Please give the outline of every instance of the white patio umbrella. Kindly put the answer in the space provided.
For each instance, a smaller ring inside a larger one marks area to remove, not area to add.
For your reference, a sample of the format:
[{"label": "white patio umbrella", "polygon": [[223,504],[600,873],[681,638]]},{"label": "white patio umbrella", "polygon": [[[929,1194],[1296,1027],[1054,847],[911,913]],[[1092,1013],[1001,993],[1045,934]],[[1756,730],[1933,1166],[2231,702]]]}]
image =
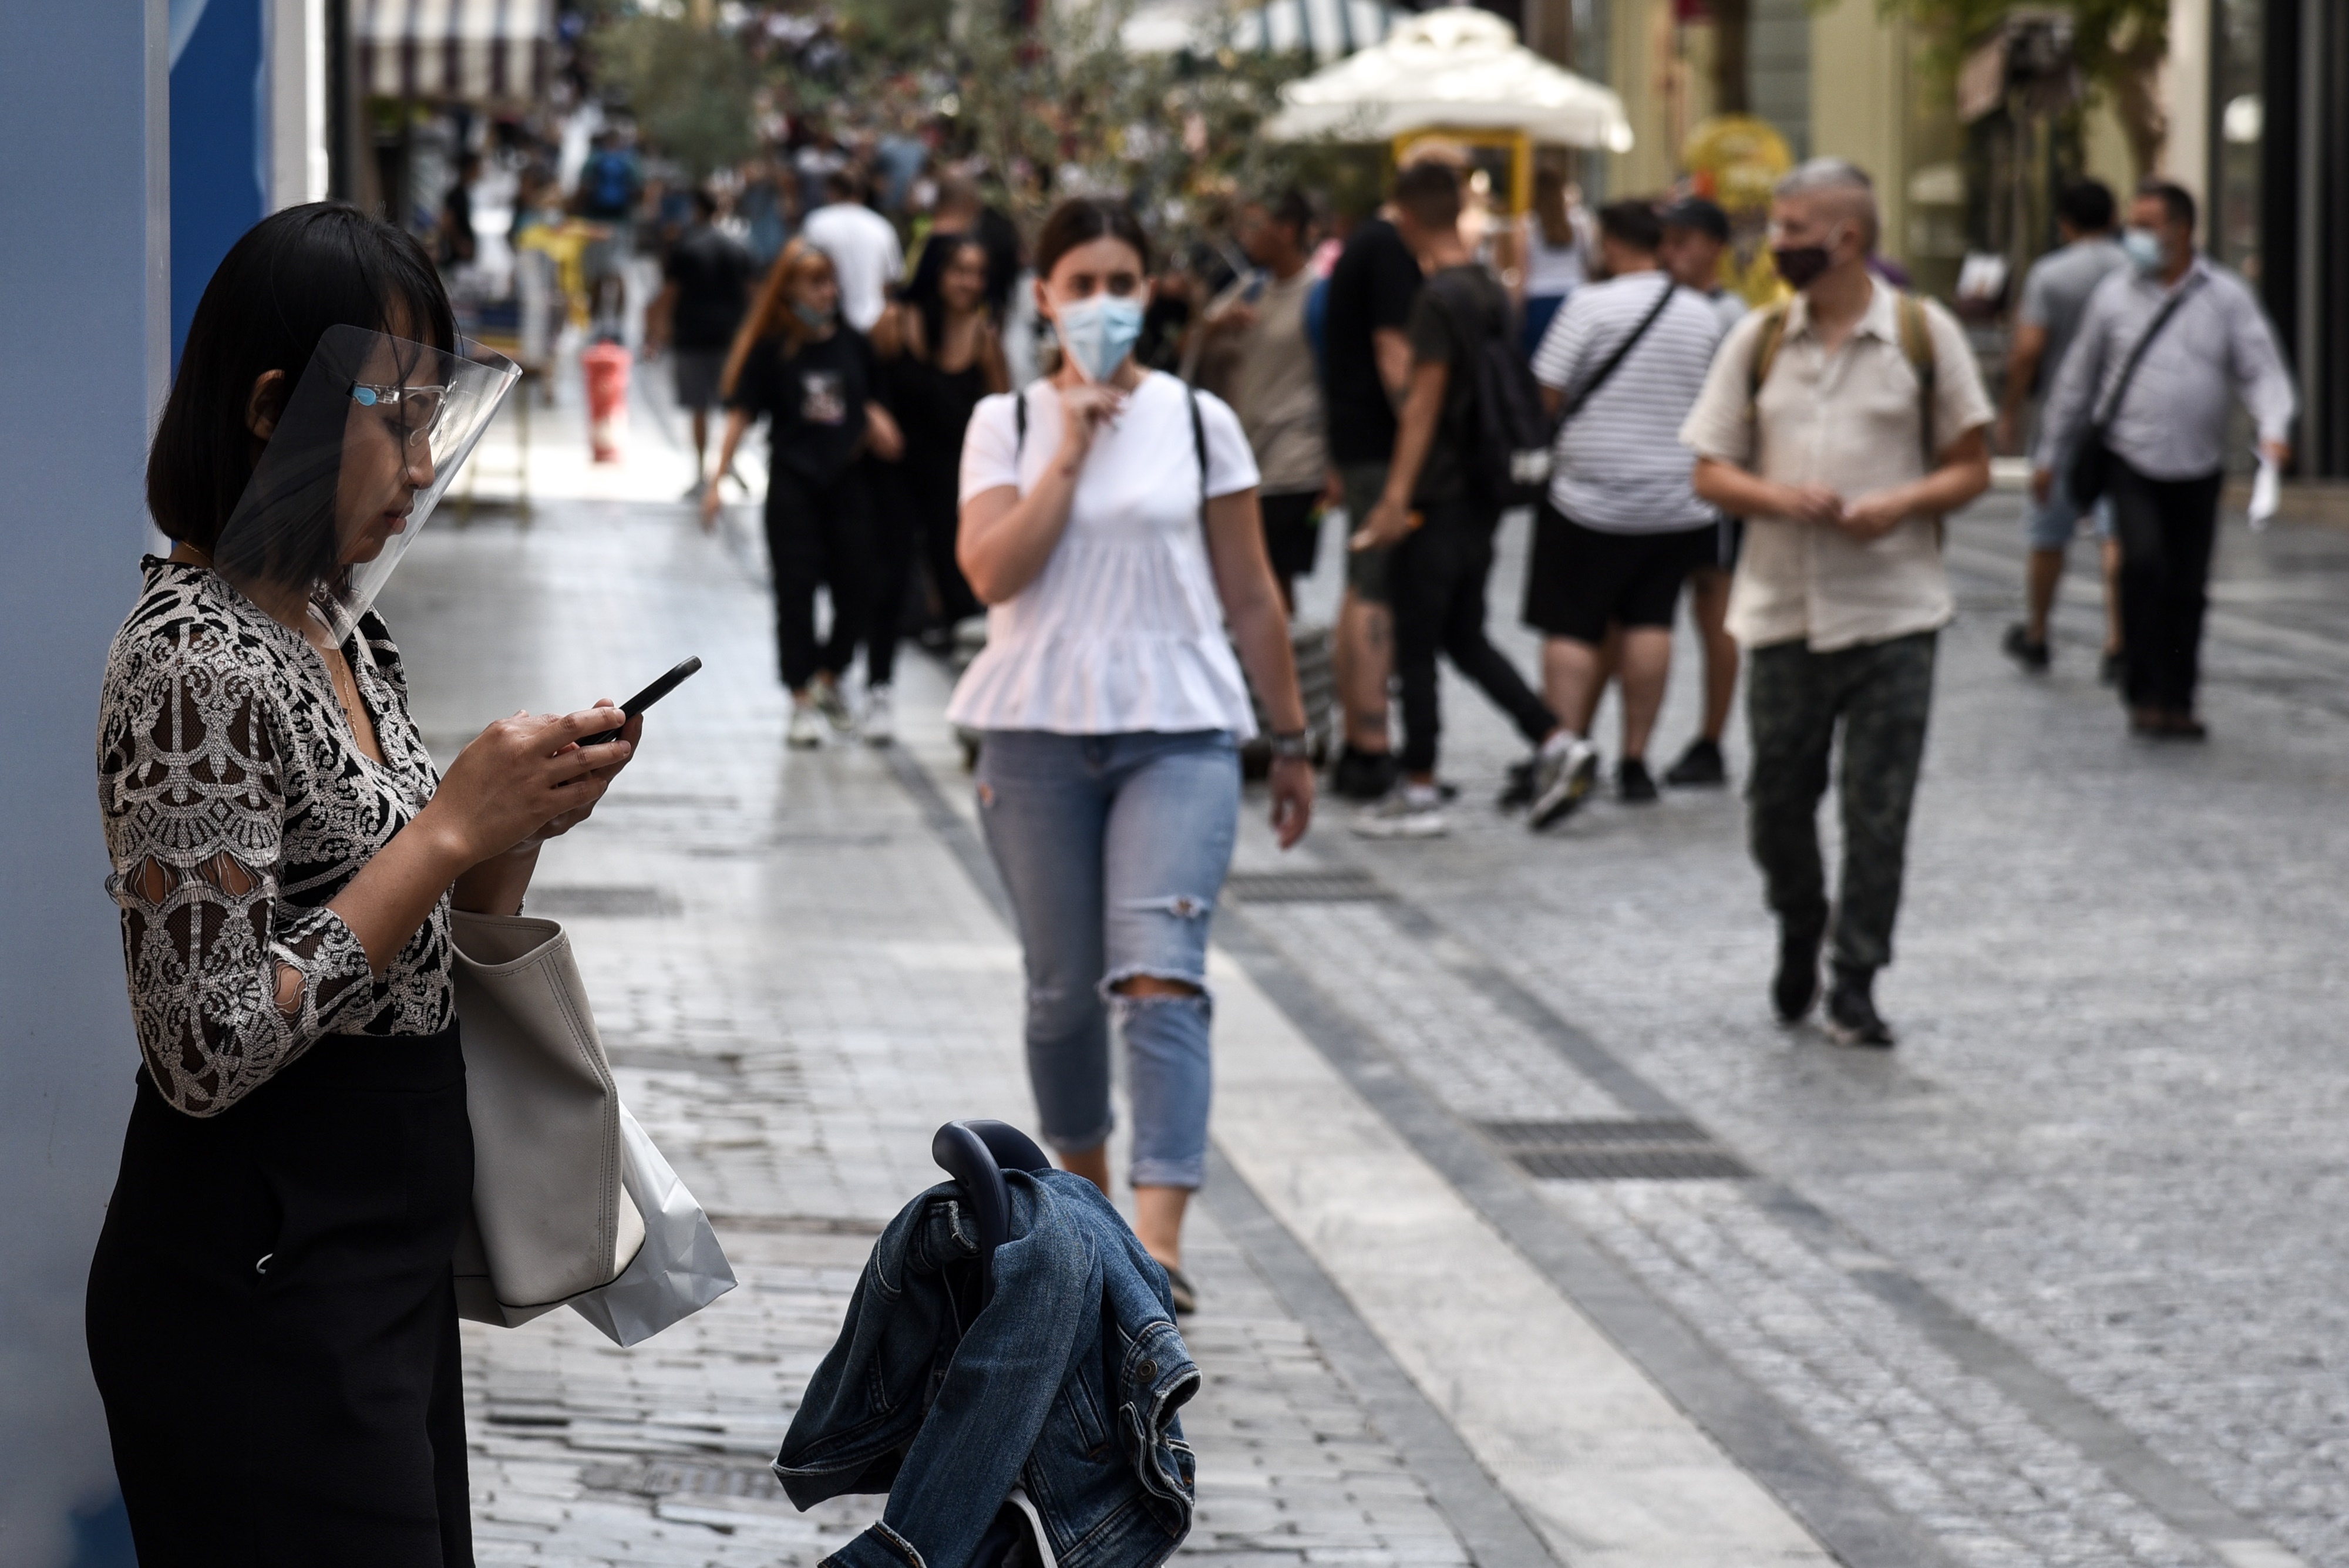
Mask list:
[{"label": "white patio umbrella", "polygon": [[1618,95],[1522,47],[1507,21],[1482,9],[1456,6],[1425,12],[1395,26],[1383,41],[1281,88],[1285,107],[1263,128],[1267,135],[1289,141],[1328,137],[1354,140],[1383,140],[1425,130],[1514,131],[1537,142],[1627,152],[1634,138]]}]

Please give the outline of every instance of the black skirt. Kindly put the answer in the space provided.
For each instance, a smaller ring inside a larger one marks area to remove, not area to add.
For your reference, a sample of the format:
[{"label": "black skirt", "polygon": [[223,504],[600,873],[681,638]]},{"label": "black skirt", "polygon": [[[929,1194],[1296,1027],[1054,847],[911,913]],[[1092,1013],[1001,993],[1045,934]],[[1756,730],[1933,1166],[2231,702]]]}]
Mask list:
[{"label": "black skirt", "polygon": [[473,1156],[458,1031],[424,1037],[330,1036],[223,1114],[201,1120],[171,1108],[141,1069],[117,1185],[92,1265],[87,1301],[87,1338],[141,1568],[336,1564],[338,1568],[446,1568],[472,1562],[451,1253],[471,1196]]}]

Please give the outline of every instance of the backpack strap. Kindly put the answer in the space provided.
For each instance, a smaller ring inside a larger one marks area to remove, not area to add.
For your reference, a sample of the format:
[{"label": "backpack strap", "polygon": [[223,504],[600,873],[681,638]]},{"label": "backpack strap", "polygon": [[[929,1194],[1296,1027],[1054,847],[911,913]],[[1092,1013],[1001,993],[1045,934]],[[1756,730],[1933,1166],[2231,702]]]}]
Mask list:
[{"label": "backpack strap", "polygon": [[1785,337],[1790,302],[1781,301],[1765,308],[1756,343],[1749,365],[1747,414],[1752,419],[1759,394],[1769,375]]},{"label": "backpack strap", "polygon": [[1924,472],[1929,474],[1936,469],[1938,454],[1934,441],[1934,416],[1938,365],[1934,344],[1923,304],[1915,295],[1904,291],[1897,297],[1899,344],[1919,384],[1920,440],[1922,447]]},{"label": "backpack strap", "polygon": [[1195,457],[1199,472],[1199,499],[1204,527],[1206,508],[1208,501],[1208,454],[1202,411],[1197,389],[1185,384]]},{"label": "backpack strap", "polygon": [[[1204,526],[1209,479],[1208,451],[1197,389],[1185,384],[1185,389],[1195,452],[1199,475],[1199,499]],[[1015,474],[1023,453],[1028,426],[1028,410],[1022,388],[1015,392]]]}]

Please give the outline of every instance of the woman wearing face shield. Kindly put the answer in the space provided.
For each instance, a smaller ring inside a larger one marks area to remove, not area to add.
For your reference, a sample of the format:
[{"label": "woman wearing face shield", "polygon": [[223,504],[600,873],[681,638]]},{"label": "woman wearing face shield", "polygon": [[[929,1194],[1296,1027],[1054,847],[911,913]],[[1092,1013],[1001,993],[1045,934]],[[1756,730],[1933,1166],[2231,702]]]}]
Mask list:
[{"label": "woman wearing face shield", "polygon": [[233,247],[202,296],[150,459],[150,509],[175,549],[143,563],[144,588],[112,647],[102,695],[98,759],[102,808],[142,1064],[121,1165],[88,1286],[88,1341],[140,1563],[448,1564],[471,1563],[451,1252],[471,1194],[472,1152],[451,978],[450,909],[515,913],[543,841],[584,821],[634,749],[639,722],[609,744],[578,745],[618,717],[613,706],[499,721],[438,774],[409,711],[400,653],[367,600],[512,379],[459,357],[450,309],[430,261],[412,236],[324,202],[272,215]]},{"label": "woman wearing face shield", "polygon": [[989,613],[988,644],[957,685],[947,717],[983,736],[976,784],[986,839],[1015,906],[1027,973],[1027,1054],[1045,1138],[1068,1168],[1109,1189],[1109,1016],[1113,1011],[1129,1052],[1137,1235],[1167,1270],[1178,1310],[1194,1304],[1179,1251],[1184,1209],[1204,1177],[1210,1080],[1206,937],[1236,836],[1240,788],[1237,745],[1254,732],[1244,666],[1275,725],[1271,822],[1284,849],[1307,831],[1314,791],[1285,615],[1263,546],[1254,460],[1236,415],[1222,402],[1133,361],[1146,299],[1150,246],[1125,207],[1085,199],[1058,207],[1037,240],[1037,308],[1052,322],[1062,362],[1051,377],[978,404],[963,449],[958,562]]}]

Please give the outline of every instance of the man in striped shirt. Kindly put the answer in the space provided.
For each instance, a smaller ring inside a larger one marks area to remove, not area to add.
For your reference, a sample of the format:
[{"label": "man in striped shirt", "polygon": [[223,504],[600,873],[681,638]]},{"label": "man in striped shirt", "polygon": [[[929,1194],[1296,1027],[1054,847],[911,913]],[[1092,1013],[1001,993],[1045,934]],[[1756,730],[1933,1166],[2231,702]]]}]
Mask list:
[{"label": "man in striped shirt", "polygon": [[1550,409],[1570,410],[1557,437],[1550,488],[1537,516],[1524,607],[1525,622],[1544,633],[1545,693],[1550,708],[1578,737],[1571,786],[1535,801],[1535,826],[1573,811],[1597,774],[1597,754],[1587,736],[1607,674],[1603,649],[1612,628],[1619,628],[1623,722],[1617,788],[1625,803],[1653,803],[1658,792],[1644,758],[1667,683],[1677,597],[1689,572],[1716,558],[1717,514],[1691,487],[1694,455],[1677,433],[1702,390],[1723,327],[1719,315],[1703,296],[1682,288],[1659,265],[1661,219],[1646,202],[1623,200],[1603,208],[1598,220],[1607,281],[1577,289],[1546,334],[1532,366]]}]

